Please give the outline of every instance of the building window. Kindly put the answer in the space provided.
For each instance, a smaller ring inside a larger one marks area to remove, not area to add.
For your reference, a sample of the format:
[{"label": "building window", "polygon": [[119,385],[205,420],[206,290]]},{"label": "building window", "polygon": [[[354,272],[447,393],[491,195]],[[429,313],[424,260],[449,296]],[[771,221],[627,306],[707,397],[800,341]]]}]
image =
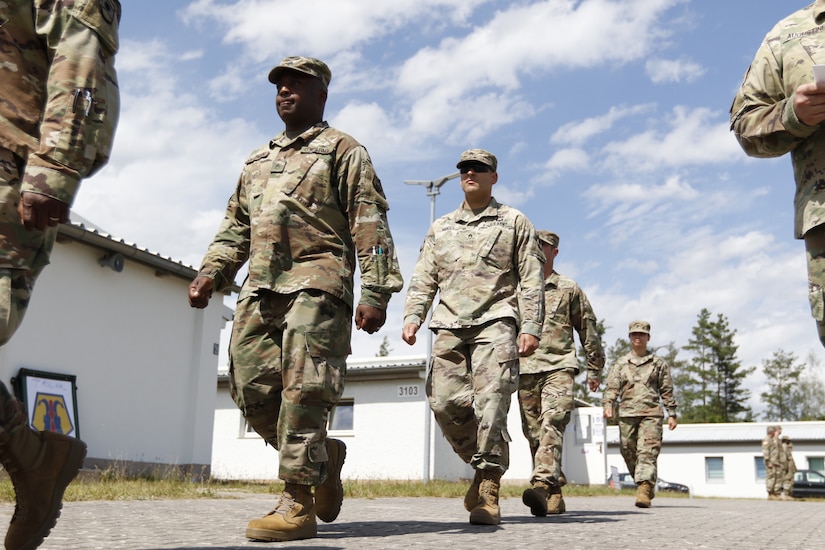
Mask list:
[{"label": "building window", "polygon": [[766,473],[764,459],[761,455],[755,458],[755,462],[756,480],[758,481],[766,479]]},{"label": "building window", "polygon": [[808,469],[817,471],[825,474],[825,457],[814,457],[808,456],[807,459],[808,465]]},{"label": "building window", "polygon": [[260,435],[256,432],[242,414],[240,415],[241,423],[241,429],[240,438],[260,438]]},{"label": "building window", "polygon": [[341,400],[332,410],[329,415],[328,428],[329,431],[352,431],[354,424],[354,402],[351,400]]},{"label": "building window", "polygon": [[706,481],[711,482],[724,482],[724,466],[723,457],[705,457]]}]

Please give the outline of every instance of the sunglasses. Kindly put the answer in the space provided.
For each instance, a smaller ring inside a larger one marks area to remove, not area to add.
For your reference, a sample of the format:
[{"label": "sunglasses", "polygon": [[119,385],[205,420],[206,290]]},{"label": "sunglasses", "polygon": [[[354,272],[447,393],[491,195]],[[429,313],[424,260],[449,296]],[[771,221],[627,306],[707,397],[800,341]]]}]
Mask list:
[{"label": "sunglasses", "polygon": [[462,166],[459,170],[461,174],[466,174],[471,170],[476,173],[484,173],[492,171],[490,167],[484,164],[480,163],[470,163]]}]

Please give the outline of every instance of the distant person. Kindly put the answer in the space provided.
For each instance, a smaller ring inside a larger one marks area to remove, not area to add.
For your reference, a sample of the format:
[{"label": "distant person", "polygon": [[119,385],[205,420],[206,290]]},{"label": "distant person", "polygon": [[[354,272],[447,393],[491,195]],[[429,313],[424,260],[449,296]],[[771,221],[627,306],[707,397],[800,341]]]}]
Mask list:
[{"label": "distant person", "polygon": [[657,461],[661,448],[663,432],[662,403],[667,413],[669,430],[677,428],[676,412],[677,404],[674,398],[674,389],[669,367],[665,361],[647,350],[647,345],[650,339],[650,324],[644,321],[634,321],[629,324],[629,336],[631,351],[614,363],[610,368],[603,397],[604,417],[610,419],[618,415],[621,454],[637,486],[635,506],[648,509],[655,494],[655,485],[658,478]]},{"label": "distant person", "polygon": [[[519,356],[528,356],[538,348],[543,318],[543,260],[532,224],[520,211],[500,204],[492,196],[492,187],[498,180],[496,156],[482,149],[471,149],[461,154],[458,165],[464,200],[459,208],[434,222],[424,240],[407,293],[404,312],[403,340],[412,346],[437,293],[440,297],[428,326],[435,334],[426,390],[433,413],[444,435],[460,458],[475,468],[475,477],[463,501],[473,524],[497,525],[500,521],[499,492],[501,475],[509,468],[507,417],[512,393],[518,388]],[[520,289],[522,310],[516,293]]]},{"label": "distant person", "polygon": [[249,521],[245,536],[253,540],[286,541],[317,537],[316,516],[327,523],[336,520],[344,498],[340,475],[347,451],[344,442],[327,437],[327,419],[343,393],[352,332],[354,271],[357,262],[361,273],[360,299],[354,313],[356,328],[373,334],[383,326],[390,296],[402,288],[402,279],[386,214],[389,206],[367,150],[352,137],[329,126],[323,118],[332,73],[324,62],[310,57],[286,57],[269,72],[269,81],[276,86],[276,109],[286,129],[248,157],[220,227],[188,292],[191,306],[204,309],[213,293],[230,287],[239,269],[248,261],[250,268],[237,300],[230,346],[230,390],[248,424],[278,451],[279,477],[286,483],[274,510],[264,517]]},{"label": "distant person", "polygon": [[536,232],[546,260],[543,268],[545,291],[545,315],[539,347],[534,354],[520,358],[520,369],[518,399],[520,406],[523,432],[530,445],[533,468],[530,480],[531,487],[523,492],[522,499],[536,517],[564,513],[566,509],[562,494],[562,488],[566,482],[562,469],[564,433],[574,409],[573,380],[580,370],[575,348],[574,331],[578,334],[587,362],[587,383],[590,391],[595,392],[599,388],[605,357],[597,327],[597,318],[586,295],[577,283],[554,270],[554,260],[558,253],[559,238],[557,234],[543,230]]},{"label": "distant person", "polygon": [[[114,66],[121,9],[118,0],[13,0],[3,2],[0,14],[0,240],[0,346],[9,342],[25,317],[36,280],[49,261],[59,224],[68,221],[71,207],[82,180],[94,174],[108,162],[119,113],[119,91]],[[38,547],[56,523],[65,489],[82,466],[87,445],[79,439],[50,431],[40,432],[29,427],[25,409],[0,381],[0,460],[9,474],[16,494],[15,511],[5,538],[6,549],[30,549]],[[43,345],[60,345],[45,340]]]},{"label": "distant person", "polygon": [[766,436],[762,441],[762,446],[763,460],[765,468],[765,481],[768,500],[774,500],[778,499],[781,492],[781,475],[777,443],[777,431],[779,427],[774,425],[769,425],[766,429]]},{"label": "distant person", "polygon": [[793,446],[789,436],[783,434],[781,441],[781,451],[785,457],[785,461],[782,478],[782,500],[793,500],[793,488],[794,476],[797,470],[793,454]]},{"label": "distant person", "polygon": [[825,0],[818,0],[780,21],[765,37],[752,62],[731,107],[731,127],[745,152],[753,157],[776,157],[791,153],[796,188],[794,200],[795,210],[794,230],[796,238],[804,240],[806,249],[810,305],[820,340],[825,346],[825,187],[822,183],[825,166],[825,136],[821,124],[825,118],[825,81],[815,82],[812,65],[825,62],[818,54],[825,46],[825,34],[821,31],[825,18]]}]

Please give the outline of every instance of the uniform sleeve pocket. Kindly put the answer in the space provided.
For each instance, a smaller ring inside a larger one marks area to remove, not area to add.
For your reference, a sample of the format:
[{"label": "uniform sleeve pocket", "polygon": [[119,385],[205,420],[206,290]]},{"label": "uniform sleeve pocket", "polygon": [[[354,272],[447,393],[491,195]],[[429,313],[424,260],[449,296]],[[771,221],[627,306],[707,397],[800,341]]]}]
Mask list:
[{"label": "uniform sleeve pocket", "polygon": [[823,289],[820,285],[812,284],[809,287],[809,299],[813,318],[818,321],[822,321],[825,320],[825,305],[823,297]]}]

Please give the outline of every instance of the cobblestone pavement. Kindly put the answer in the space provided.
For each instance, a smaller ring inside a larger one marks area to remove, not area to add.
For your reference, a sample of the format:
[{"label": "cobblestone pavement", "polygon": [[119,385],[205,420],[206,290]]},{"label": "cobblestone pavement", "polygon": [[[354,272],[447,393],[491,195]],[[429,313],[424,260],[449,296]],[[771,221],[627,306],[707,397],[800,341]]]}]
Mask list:
[{"label": "cobblestone pavement", "polygon": [[[409,498],[347,499],[336,523],[319,523],[318,538],[286,543],[260,543],[245,539],[246,522],[269,511],[275,499],[269,495],[239,495],[223,498],[176,501],[102,501],[65,503],[61,518],[41,549],[234,549],[241,548],[370,549],[418,548],[481,549],[562,548],[566,550],[603,548],[645,550],[653,548],[684,549],[825,549],[825,502],[669,498],[659,495],[648,510],[635,509],[632,496],[566,498],[567,514],[534,519],[518,498],[503,499],[501,526],[470,526],[460,498]],[[6,525],[13,511],[13,505],[0,505],[0,522]]]}]

